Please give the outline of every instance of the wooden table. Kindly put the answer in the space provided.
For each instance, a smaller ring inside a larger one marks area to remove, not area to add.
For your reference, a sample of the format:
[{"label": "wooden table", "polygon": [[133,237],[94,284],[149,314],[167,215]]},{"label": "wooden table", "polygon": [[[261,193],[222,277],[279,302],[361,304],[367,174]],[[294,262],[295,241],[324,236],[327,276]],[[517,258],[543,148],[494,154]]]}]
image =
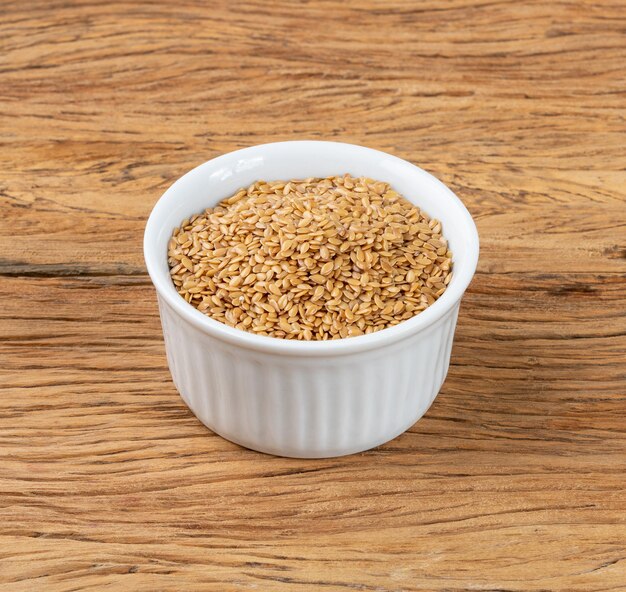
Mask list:
[{"label": "wooden table", "polygon": [[[615,0],[544,2],[374,2],[108,2],[4,1],[0,4],[0,336],[0,592],[93,590],[450,591],[626,591],[626,279],[626,122],[626,5]],[[448,380],[428,414],[404,435],[374,451],[343,458],[317,461],[273,458],[234,446],[204,428],[185,407],[169,379],[154,293],[141,258],[142,231],[153,204],[175,178],[212,156],[252,144],[295,138],[331,139],[364,144],[407,158],[437,175],[460,195],[476,218],[483,246],[478,272],[463,302]]]}]

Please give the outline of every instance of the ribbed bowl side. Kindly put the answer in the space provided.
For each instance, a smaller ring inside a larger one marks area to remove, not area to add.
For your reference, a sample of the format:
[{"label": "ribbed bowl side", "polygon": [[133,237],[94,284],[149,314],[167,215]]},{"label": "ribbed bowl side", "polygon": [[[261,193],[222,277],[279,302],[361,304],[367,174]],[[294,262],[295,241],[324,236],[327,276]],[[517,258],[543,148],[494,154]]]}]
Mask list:
[{"label": "ribbed bowl side", "polygon": [[349,355],[330,357],[302,357],[271,354],[233,346],[201,332],[179,316],[163,301],[159,299],[167,356],[174,383],[187,405],[206,426],[227,439],[253,449],[277,455],[297,457],[319,457],[336,456],[362,451],[383,443],[402,433],[424,414],[438,393],[447,371],[458,309],[458,304],[445,316],[424,331],[386,347]]}]

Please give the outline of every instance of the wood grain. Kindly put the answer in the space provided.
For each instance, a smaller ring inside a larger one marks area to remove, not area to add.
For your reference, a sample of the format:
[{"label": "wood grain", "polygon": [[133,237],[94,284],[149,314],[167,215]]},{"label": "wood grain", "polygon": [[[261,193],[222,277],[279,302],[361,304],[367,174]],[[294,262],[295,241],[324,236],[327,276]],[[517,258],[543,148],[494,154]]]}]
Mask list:
[{"label": "wood grain", "polygon": [[[616,0],[540,2],[407,1],[203,2],[1,1],[0,13],[0,591],[134,590],[419,591],[626,591],[626,230],[626,75],[626,6]],[[430,412],[403,436],[373,451],[340,459],[309,461],[271,458],[232,445],[206,430],[184,406],[169,379],[155,300],[140,254],[144,221],[161,192],[186,170],[220,153],[257,143],[294,138],[321,138],[355,142],[388,151],[422,165],[456,190],[477,220],[482,248],[478,273],[464,300],[448,379]]]}]

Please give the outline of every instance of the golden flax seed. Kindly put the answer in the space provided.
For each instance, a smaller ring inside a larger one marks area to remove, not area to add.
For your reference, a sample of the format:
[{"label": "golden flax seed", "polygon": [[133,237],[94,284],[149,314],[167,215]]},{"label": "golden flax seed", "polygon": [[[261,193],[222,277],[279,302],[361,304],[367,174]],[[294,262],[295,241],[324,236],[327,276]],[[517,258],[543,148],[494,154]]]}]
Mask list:
[{"label": "golden flax seed", "polygon": [[328,340],[367,334],[395,325],[421,312],[442,295],[451,280],[452,256],[438,220],[431,218],[381,181],[345,176],[254,183],[206,211],[181,222],[168,243],[170,275],[179,294],[200,311],[223,323],[244,330],[285,339]]}]

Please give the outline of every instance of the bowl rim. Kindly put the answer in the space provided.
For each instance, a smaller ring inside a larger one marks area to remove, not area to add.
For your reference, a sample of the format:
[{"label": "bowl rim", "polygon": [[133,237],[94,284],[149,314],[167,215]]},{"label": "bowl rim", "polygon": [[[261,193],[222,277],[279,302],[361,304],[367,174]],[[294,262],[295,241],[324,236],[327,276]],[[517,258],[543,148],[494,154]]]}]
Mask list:
[{"label": "bowl rim", "polygon": [[[472,279],[477,266],[479,251],[479,238],[474,220],[461,200],[444,184],[431,174],[410,162],[385,152],[349,143],[313,140],[293,140],[255,145],[220,155],[201,164],[190,170],[168,187],[153,207],[145,228],[143,246],[146,267],[159,297],[176,313],[198,330],[221,341],[250,350],[292,356],[322,356],[351,354],[392,344],[423,331],[446,316],[460,300]],[[309,144],[348,151],[354,155],[367,153],[393,160],[403,173],[426,177],[438,186],[442,194],[456,209],[461,216],[468,244],[467,262],[459,269],[455,269],[455,277],[441,297],[426,309],[415,316],[396,325],[370,334],[324,341],[291,340],[259,335],[226,325],[203,314],[179,295],[167,274],[166,278],[159,270],[159,259],[164,255],[157,253],[156,243],[160,232],[159,219],[168,209],[168,196],[176,192],[177,186],[186,176],[199,174],[204,169],[226,164],[234,158],[257,156],[259,151],[298,146],[304,148]]]}]

